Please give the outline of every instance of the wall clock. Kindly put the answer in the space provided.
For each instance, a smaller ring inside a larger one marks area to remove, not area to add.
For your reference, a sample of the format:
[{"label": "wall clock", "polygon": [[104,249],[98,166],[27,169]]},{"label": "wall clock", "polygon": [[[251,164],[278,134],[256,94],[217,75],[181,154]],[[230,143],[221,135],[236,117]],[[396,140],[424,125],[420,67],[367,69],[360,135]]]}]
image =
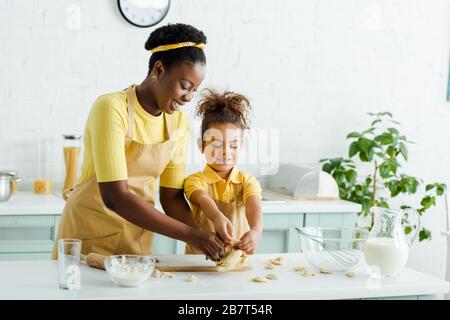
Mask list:
[{"label": "wall clock", "polygon": [[118,0],[118,4],[119,10],[124,19],[131,24],[135,26],[143,28],[150,27],[157,24],[164,19],[168,12],[170,7],[170,0]]}]

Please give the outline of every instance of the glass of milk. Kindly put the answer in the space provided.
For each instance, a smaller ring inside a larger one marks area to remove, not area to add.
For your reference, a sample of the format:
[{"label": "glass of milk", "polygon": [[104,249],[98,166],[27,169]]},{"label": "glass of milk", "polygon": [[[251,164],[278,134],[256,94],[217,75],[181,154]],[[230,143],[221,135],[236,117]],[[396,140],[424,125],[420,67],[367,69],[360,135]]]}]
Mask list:
[{"label": "glass of milk", "polygon": [[[410,247],[414,242],[421,228],[421,221],[419,213],[415,210],[411,209],[398,210],[378,207],[373,207],[370,211],[374,216],[374,224],[369,234],[365,247],[364,258],[371,272],[371,277],[379,279],[396,279],[407,263]],[[402,224],[402,218],[407,214],[409,216],[416,215],[418,220],[416,227],[409,238],[406,238]]]}]

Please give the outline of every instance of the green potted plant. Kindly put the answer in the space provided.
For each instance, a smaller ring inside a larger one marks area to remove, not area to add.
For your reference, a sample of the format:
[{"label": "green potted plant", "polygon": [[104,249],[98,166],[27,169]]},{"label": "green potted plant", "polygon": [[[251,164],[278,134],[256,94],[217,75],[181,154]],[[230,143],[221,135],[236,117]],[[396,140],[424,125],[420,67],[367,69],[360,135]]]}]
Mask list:
[{"label": "green potted plant", "polygon": [[[352,132],[347,135],[347,139],[351,141],[348,148],[348,158],[332,158],[319,160],[322,165],[322,170],[331,174],[335,179],[339,187],[340,195],[342,199],[362,204],[362,210],[358,215],[368,216],[370,208],[375,206],[388,208],[393,199],[402,195],[414,194],[423,188],[424,183],[421,179],[401,172],[402,164],[408,161],[408,145],[413,143],[398,131],[400,123],[394,120],[390,112],[368,113],[372,120],[370,127],[362,132]],[[447,186],[443,183],[430,183],[425,185],[420,203],[413,207],[422,215],[431,207],[436,205],[436,197],[444,195]],[[407,235],[417,226],[409,221],[406,215],[403,220],[404,231]],[[419,233],[419,240],[431,240],[431,232],[423,226]],[[369,164],[371,169],[369,173],[364,174],[364,163]],[[403,204],[401,208],[412,207]],[[369,228],[373,225],[373,216]]]}]

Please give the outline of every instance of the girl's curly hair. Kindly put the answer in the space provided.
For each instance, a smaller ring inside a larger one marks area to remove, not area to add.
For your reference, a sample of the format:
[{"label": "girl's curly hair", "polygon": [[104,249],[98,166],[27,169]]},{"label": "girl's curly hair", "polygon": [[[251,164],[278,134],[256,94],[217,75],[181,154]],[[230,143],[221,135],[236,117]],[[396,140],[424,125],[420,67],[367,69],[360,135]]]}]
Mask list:
[{"label": "girl's curly hair", "polygon": [[221,93],[213,89],[205,89],[202,95],[202,99],[199,102],[196,109],[196,116],[201,117],[202,118],[201,131],[202,138],[204,134],[213,124],[231,123],[238,126],[244,130],[249,128],[248,112],[251,108],[248,98],[238,93],[230,91],[225,91]]}]

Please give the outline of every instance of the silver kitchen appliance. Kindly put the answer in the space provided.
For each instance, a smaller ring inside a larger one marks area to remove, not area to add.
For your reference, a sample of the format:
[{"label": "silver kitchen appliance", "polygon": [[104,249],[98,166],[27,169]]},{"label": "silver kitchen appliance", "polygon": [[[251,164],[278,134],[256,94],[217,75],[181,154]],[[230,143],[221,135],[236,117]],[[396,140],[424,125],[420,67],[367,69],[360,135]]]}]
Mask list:
[{"label": "silver kitchen appliance", "polygon": [[293,164],[281,163],[277,174],[265,176],[262,180],[263,190],[263,200],[275,197],[283,198],[291,200],[339,200],[339,188],[334,178],[329,174],[309,166]]},{"label": "silver kitchen appliance", "polygon": [[17,182],[21,180],[14,171],[0,171],[0,202],[4,201],[8,201],[13,193],[16,185],[17,185]]}]

